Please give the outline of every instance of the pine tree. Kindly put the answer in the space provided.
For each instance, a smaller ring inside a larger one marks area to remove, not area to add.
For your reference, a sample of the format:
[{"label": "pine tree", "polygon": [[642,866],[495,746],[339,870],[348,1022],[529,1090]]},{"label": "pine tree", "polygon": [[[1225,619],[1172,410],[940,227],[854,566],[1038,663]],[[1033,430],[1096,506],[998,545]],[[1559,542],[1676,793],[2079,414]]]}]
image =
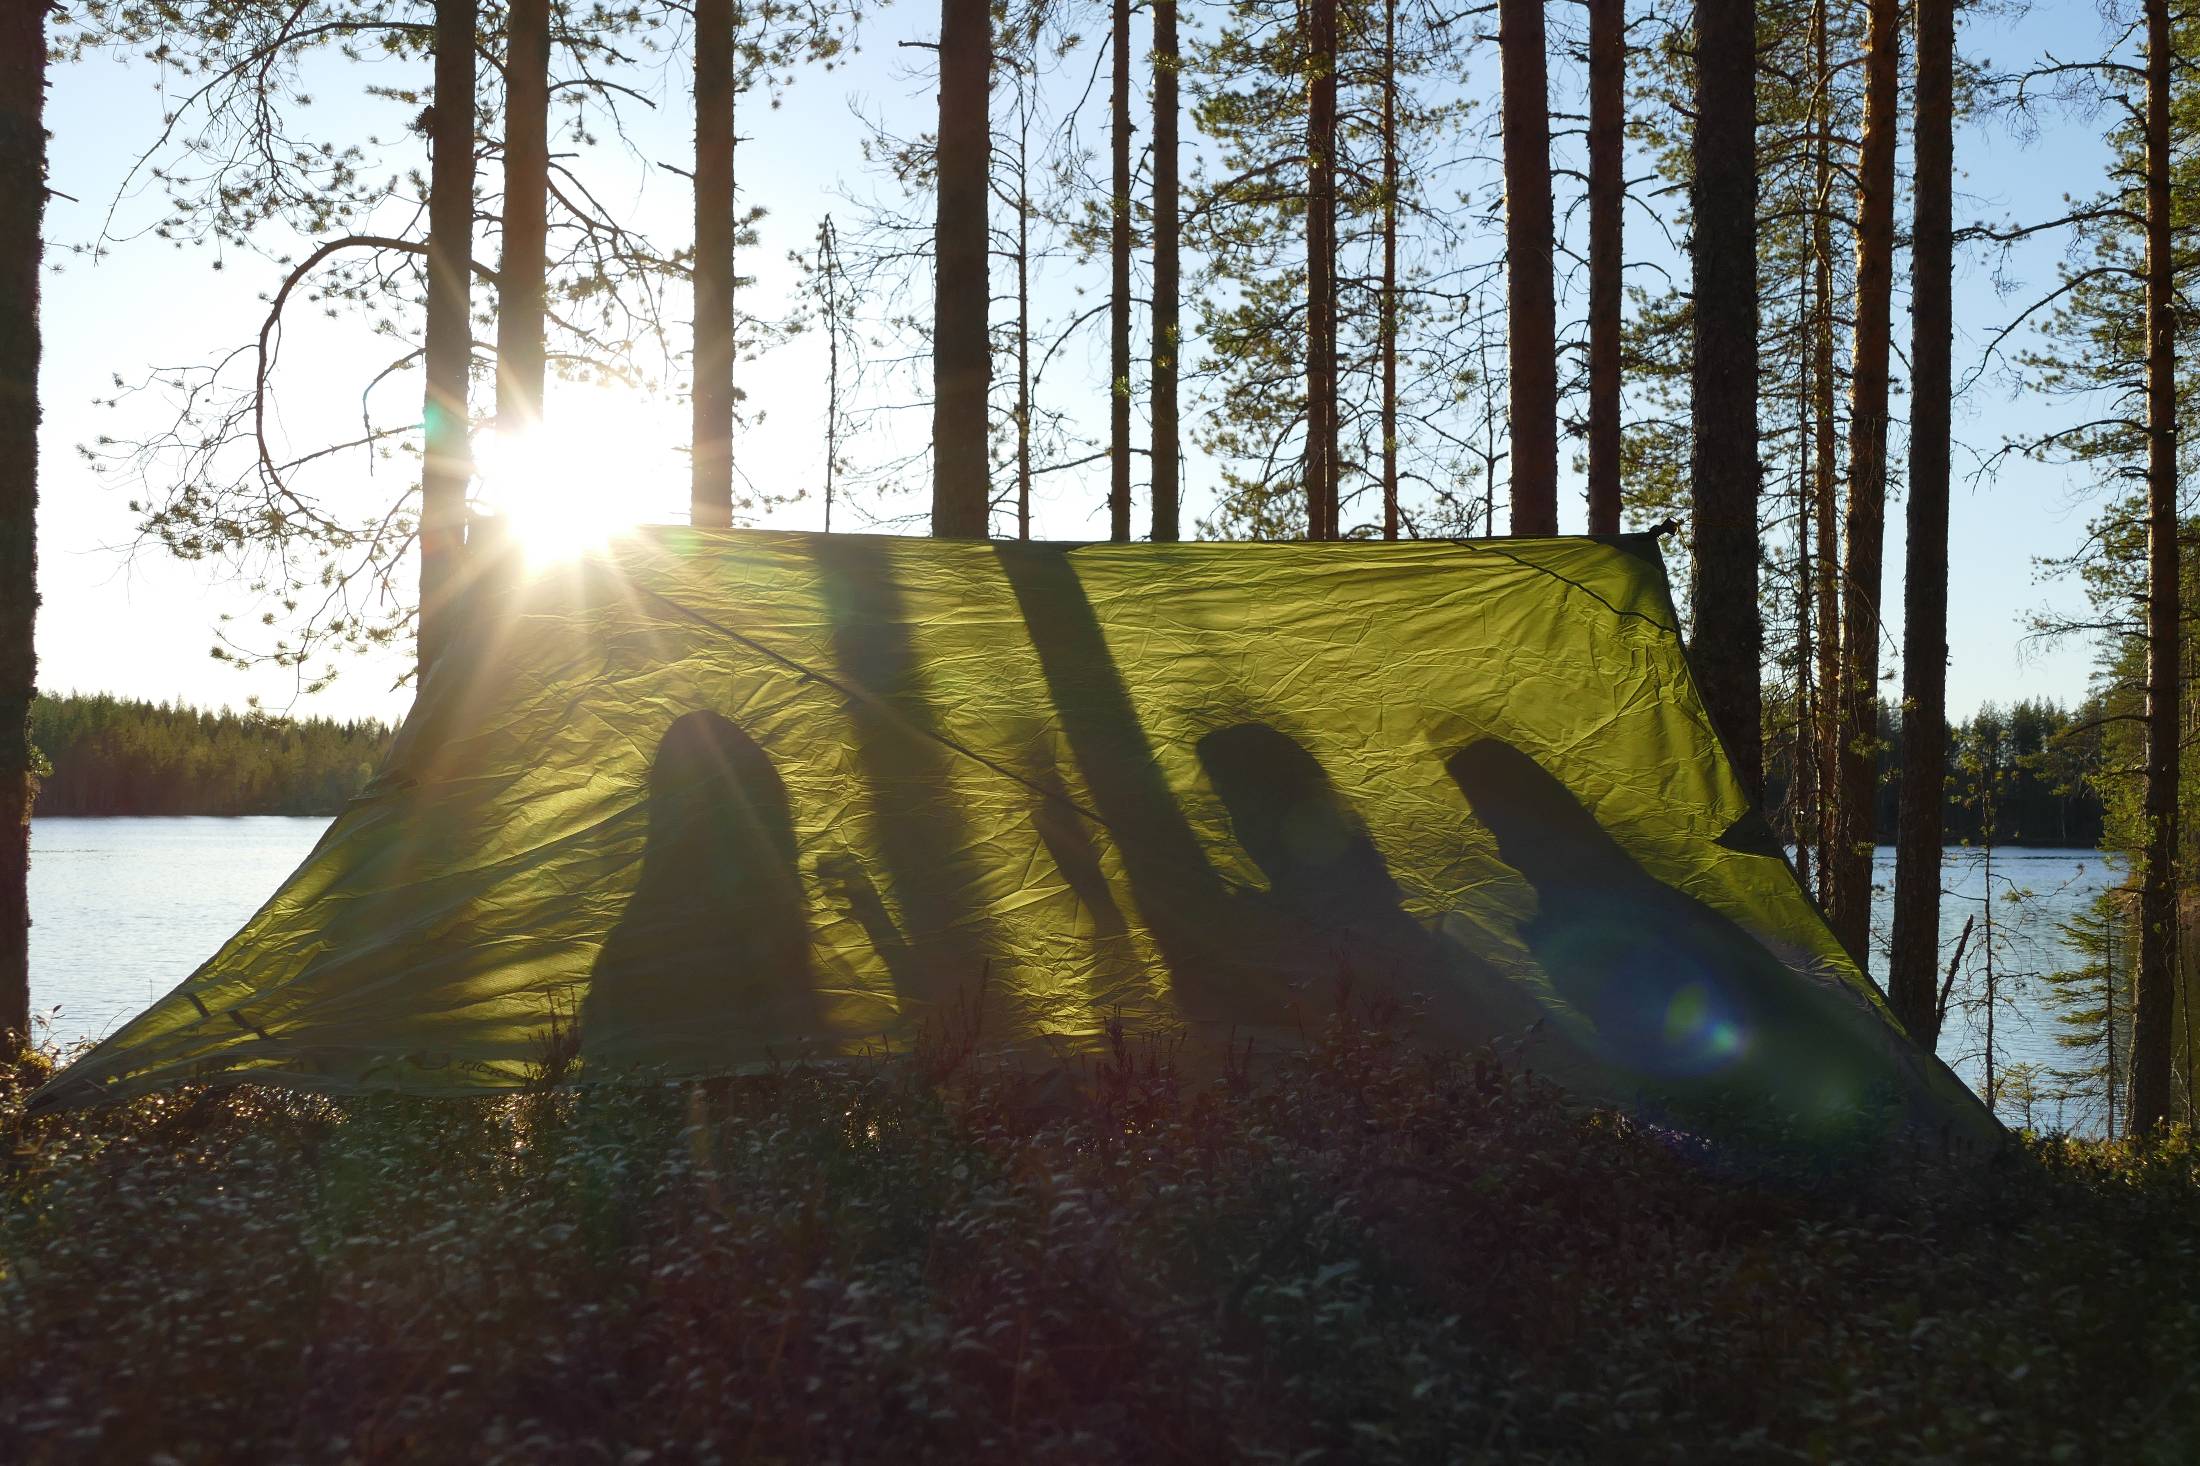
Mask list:
[{"label": "pine tree", "polygon": [[496,430],[500,437],[522,437],[541,417],[545,379],[546,243],[549,169],[548,120],[551,32],[549,0],[508,0],[504,74],[506,86],[502,241],[498,269]]},{"label": "pine tree", "polygon": [[2056,1078],[2097,1096],[2105,1137],[2117,1138],[2129,1068],[2135,914],[2128,889],[2101,892],[2088,912],[2058,926],[2063,938],[2082,960],[2078,967],[2047,974],[2046,1004],[2053,1010],[2056,1045],[2077,1062],[2073,1066],[2054,1070]]},{"label": "pine tree", "polygon": [[0,8],[0,1060],[29,1037],[28,906],[29,834],[34,756],[29,724],[36,671],[34,628],[37,607],[38,373],[41,350],[39,303],[47,152],[43,113],[46,76],[45,4],[26,3]]},{"label": "pine tree", "polygon": [[1179,175],[1180,52],[1177,0],[1154,0],[1154,33],[1152,70],[1153,150],[1152,215],[1153,219],[1152,356],[1150,387],[1152,446],[1151,462],[1152,540],[1167,543],[1179,539],[1181,506],[1179,390],[1182,340],[1180,302],[1182,220]]},{"label": "pine tree", "polygon": [[462,570],[468,485],[472,471],[468,401],[471,343],[470,302],[474,175],[476,0],[436,0],[435,89],[430,131],[431,175],[427,253],[429,285],[423,358],[425,381],[425,438],[421,486],[418,666],[425,678],[456,629],[451,623]]},{"label": "pine tree", "polygon": [[1888,990],[1890,1005],[1912,1038],[1930,1052],[1938,1040],[1934,985],[1937,973],[1946,759],[1943,735],[1946,714],[1947,606],[1952,309],[1953,68],[1955,35],[1954,0],[1917,0],[1916,169],[1913,259],[1912,404],[1904,620],[1903,754],[1893,935]]},{"label": "pine tree", "polygon": [[1753,0],[1700,0],[1697,10],[1697,74],[1691,257],[1694,285],[1692,361],[1693,629],[1689,656],[1708,711],[1748,796],[1757,802],[1763,791],[1760,689],[1762,634],[1758,596],[1759,547],[1757,194],[1756,125],[1756,14]]},{"label": "pine tree", "polygon": [[932,532],[938,536],[983,538],[989,533],[991,509],[988,404],[991,364],[988,326],[989,280],[988,219],[992,18],[988,0],[941,0],[940,83],[937,140],[933,336],[934,374]]},{"label": "pine tree", "polygon": [[1542,0],[1498,0],[1499,38],[1502,73],[1512,471],[1512,534],[1547,535],[1557,533],[1557,392],[1553,214],[1546,42]]},{"label": "pine tree", "polygon": [[695,114],[694,201],[695,250],[692,273],[694,305],[690,522],[700,528],[727,528],[732,524],[735,327],[735,81],[736,25],[733,0],[696,0],[693,101]]}]

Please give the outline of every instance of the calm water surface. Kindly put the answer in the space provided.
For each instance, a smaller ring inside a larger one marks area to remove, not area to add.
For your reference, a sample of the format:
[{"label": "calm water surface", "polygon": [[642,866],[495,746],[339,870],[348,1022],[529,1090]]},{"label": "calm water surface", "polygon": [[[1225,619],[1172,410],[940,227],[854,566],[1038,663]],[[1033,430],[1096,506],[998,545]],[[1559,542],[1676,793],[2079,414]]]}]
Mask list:
[{"label": "calm water surface", "polygon": [[[329,821],[319,818],[179,818],[38,819],[33,822],[31,973],[34,1012],[52,1014],[52,1037],[64,1044],[104,1035],[183,979],[218,948],[305,858]],[[1997,1066],[2029,1062],[2049,1069],[2070,1063],[2053,1042],[2053,1017],[2040,1007],[2038,975],[2076,964],[2059,927],[2087,910],[2095,894],[2122,879],[2121,866],[2095,850],[1996,850],[1990,876],[1995,898],[1995,961],[2010,990],[1995,1019]],[[1968,915],[1979,914],[1990,877],[1983,852],[1955,848],[1944,863],[1943,963]],[[1943,1056],[1974,1086],[1983,1079],[1983,1008],[1956,1012],[1942,1041]],[[1874,974],[1883,981],[1894,869],[1892,847],[1881,847],[1877,859]],[[2096,1101],[2082,1095],[2034,1101],[2036,1121],[2083,1130],[2096,1124]],[[1983,940],[1975,933],[1966,967],[1975,990]],[[2004,1103],[2007,1118],[2022,1118],[2014,1103]]]},{"label": "calm water surface", "polygon": [[33,1013],[52,1013],[52,1036],[64,1044],[105,1035],[188,976],[245,922],[303,860],[330,822],[323,818],[261,817],[35,818],[32,829],[30,969]]}]

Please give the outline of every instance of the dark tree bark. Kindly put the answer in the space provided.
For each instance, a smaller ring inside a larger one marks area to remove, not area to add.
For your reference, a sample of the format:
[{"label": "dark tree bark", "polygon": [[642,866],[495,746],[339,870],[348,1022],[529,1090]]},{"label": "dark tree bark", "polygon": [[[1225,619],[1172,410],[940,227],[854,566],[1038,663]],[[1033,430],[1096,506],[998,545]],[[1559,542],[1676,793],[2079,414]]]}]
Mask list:
[{"label": "dark tree bark", "polygon": [[506,98],[502,240],[498,278],[496,431],[507,436],[526,432],[540,418],[545,381],[545,317],[548,156],[548,74],[550,50],[550,0],[509,0],[507,13]]},{"label": "dark tree bark", "polygon": [[1818,888],[1819,901],[1830,910],[1832,850],[1836,834],[1839,766],[1840,650],[1838,583],[1838,435],[1836,419],[1835,329],[1831,203],[1834,179],[1831,145],[1831,91],[1833,86],[1826,0],[1815,0],[1810,21],[1816,103],[1813,111],[1812,316],[1811,388],[1813,432],[1811,477],[1815,521],[1817,776],[1815,780]]},{"label": "dark tree bark", "polygon": [[2168,1124],[2172,1094],[2173,1011],[2176,997],[2178,808],[2180,711],[2179,627],[2181,604],[2177,507],[2176,320],[2170,178],[2172,30],[2168,0],[2146,0],[2147,49],[2145,114],[2147,493],[2148,556],[2146,750],[2143,803],[2146,817],[2145,865],[2140,894],[2140,948],[2134,995],[2127,1130],[2134,1136],[2157,1131]]},{"label": "dark tree bark", "polygon": [[1758,506],[1760,472],[1757,443],[1758,306],[1756,269],[1755,12],[1754,0],[1699,0],[1696,13],[1697,71],[1692,248],[1694,291],[1692,374],[1693,637],[1690,660],[1710,716],[1750,800],[1762,799]]},{"label": "dark tree bark", "polygon": [[837,251],[837,239],[832,217],[828,214],[821,225],[816,269],[821,277],[828,357],[826,431],[825,436],[826,457],[823,481],[823,530],[829,535],[836,492],[838,457],[842,434],[839,365],[839,343],[843,329],[840,289],[841,268]]},{"label": "dark tree bark", "polygon": [[1888,996],[1896,1016],[1921,1048],[1935,1049],[1938,1036],[1937,990],[1945,764],[1952,305],[1952,79],[1955,25],[1953,0],[1916,0],[1915,172],[1913,233],[1912,376],[1908,512],[1905,566],[1903,755],[1899,802],[1898,855]]},{"label": "dark tree bark", "polygon": [[1553,216],[1545,27],[1542,0],[1498,0],[1502,85],[1502,146],[1506,201],[1512,534],[1548,535],[1557,533],[1557,394]]},{"label": "dark tree bark", "polygon": [[1015,268],[1016,274],[1016,370],[1015,451],[1017,539],[1030,540],[1033,478],[1032,445],[1033,385],[1031,357],[1031,301],[1029,259],[1029,227],[1032,205],[1028,191],[1028,140],[1030,128],[1029,93],[1020,86],[1016,160],[1017,198]]},{"label": "dark tree bark", "polygon": [[1336,230],[1338,0],[1311,0],[1309,21],[1308,198],[1307,226],[1308,328],[1306,483],[1310,539],[1335,539],[1338,533],[1338,428]]},{"label": "dark tree bark", "polygon": [[991,16],[988,0],[942,0],[935,248],[933,483],[932,531],[939,536],[983,538],[988,534],[990,501],[987,408],[990,361],[988,334],[988,201]]},{"label": "dark tree bark", "polygon": [[1180,57],[1177,0],[1155,0],[1153,51],[1153,269],[1151,397],[1152,461],[1152,540],[1169,543],[1180,538],[1180,430],[1179,407],[1180,282],[1179,77]]},{"label": "dark tree bark", "polygon": [[34,629],[37,609],[38,381],[41,346],[39,315],[43,216],[46,193],[46,135],[42,121],[46,71],[45,4],[19,3],[0,7],[0,1060],[28,1041],[30,1024],[27,946],[30,921],[27,894],[32,788],[28,718],[36,680]]},{"label": "dark tree bark", "polygon": [[1591,534],[1617,534],[1620,525],[1621,349],[1624,181],[1623,154],[1625,43],[1624,0],[1589,0],[1589,120],[1588,124],[1589,304],[1588,522]]},{"label": "dark tree bark", "polygon": [[1877,700],[1887,453],[1897,94],[1900,53],[1900,0],[1870,0],[1865,69],[1865,101],[1858,181],[1857,274],[1855,285],[1848,500],[1845,519],[1838,806],[1830,885],[1832,926],[1859,967],[1868,962],[1876,793]]},{"label": "dark tree bark", "polygon": [[1382,280],[1379,313],[1379,337],[1382,373],[1380,411],[1383,536],[1387,541],[1399,538],[1399,474],[1397,393],[1399,181],[1400,166],[1396,109],[1397,97],[1396,0],[1388,0],[1384,7],[1384,52],[1380,126],[1382,150]]},{"label": "dark tree bark", "polygon": [[462,573],[468,485],[472,469],[469,442],[468,387],[471,343],[470,286],[474,175],[476,5],[473,0],[437,0],[427,267],[428,293],[424,348],[425,422],[420,530],[421,584],[417,632],[419,672],[426,677],[452,634],[452,606]]},{"label": "dark tree bark", "polygon": [[700,528],[726,528],[731,526],[733,494],[732,469],[735,245],[734,34],[733,0],[695,0],[695,253],[693,275],[694,322],[690,524]]},{"label": "dark tree bark", "polygon": [[1109,538],[1120,543],[1130,539],[1131,481],[1131,230],[1130,0],[1113,0],[1112,49],[1111,141],[1112,148],[1110,354],[1111,368]]}]

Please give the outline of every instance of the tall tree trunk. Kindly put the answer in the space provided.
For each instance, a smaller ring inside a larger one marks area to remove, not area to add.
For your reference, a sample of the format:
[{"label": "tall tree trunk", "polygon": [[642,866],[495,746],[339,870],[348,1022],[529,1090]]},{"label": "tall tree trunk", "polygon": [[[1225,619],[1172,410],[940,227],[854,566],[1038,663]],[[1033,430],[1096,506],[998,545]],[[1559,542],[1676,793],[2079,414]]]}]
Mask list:
[{"label": "tall tree trunk", "polygon": [[733,499],[732,444],[734,409],[734,252],[735,248],[734,31],[733,0],[695,0],[695,251],[693,275],[694,321],[690,524],[700,528],[729,528]]},{"label": "tall tree trunk", "polygon": [[1756,271],[1755,0],[1699,0],[1696,13],[1697,71],[1692,248],[1694,292],[1692,367],[1693,638],[1689,656],[1708,711],[1752,803],[1763,796],[1760,679],[1762,631],[1758,599],[1760,466],[1757,445],[1758,296]]},{"label": "tall tree trunk", "polygon": [[545,319],[548,156],[548,74],[550,50],[550,0],[509,0],[507,13],[506,104],[502,238],[498,282],[496,423],[499,436],[511,437],[526,433],[540,419],[545,382]]},{"label": "tall tree trunk", "polygon": [[1110,420],[1110,539],[1121,543],[1130,539],[1131,461],[1131,230],[1130,0],[1113,0],[1111,139],[1112,146],[1110,355],[1111,367]]},{"label": "tall tree trunk", "polygon": [[1018,93],[1016,254],[1015,258],[1017,314],[1016,341],[1016,394],[1015,427],[1017,538],[1026,542],[1030,539],[1033,478],[1032,469],[1032,377],[1030,351],[1029,225],[1031,210],[1028,188],[1028,140],[1030,128],[1030,98],[1026,79],[1020,79]]},{"label": "tall tree trunk", "polygon": [[1801,264],[1798,281],[1796,411],[1798,452],[1794,471],[1795,553],[1793,591],[1795,602],[1795,646],[1794,731],[1790,746],[1791,786],[1787,802],[1797,880],[1807,891],[1812,886],[1820,801],[1817,786],[1816,704],[1813,693],[1816,640],[1814,608],[1813,499],[1810,465],[1813,443],[1812,404],[1813,304],[1811,293],[1813,262],[1806,257]]},{"label": "tall tree trunk", "polygon": [[2147,47],[2145,127],[2148,561],[2147,724],[2144,800],[2147,829],[2141,905],[2140,949],[2134,996],[2127,1131],[2141,1136],[2167,1125],[2172,1095],[2173,1009],[2176,995],[2178,810],[2180,710],[2179,626],[2181,603],[2178,533],[2175,313],[2170,176],[2172,31],[2168,0],[2146,0]]},{"label": "tall tree trunk", "polygon": [[1502,142],[1506,211],[1512,517],[1511,530],[1514,535],[1548,535],[1557,533],[1556,329],[1553,268],[1554,246],[1544,0],[1498,0],[1502,83]]},{"label": "tall tree trunk", "polygon": [[1308,281],[1308,364],[1306,472],[1310,539],[1337,538],[1338,430],[1336,235],[1338,0],[1311,0],[1309,35],[1309,92],[1308,125],[1309,204],[1306,234]]},{"label": "tall tree trunk", "polygon": [[39,307],[43,215],[47,184],[43,107],[46,78],[45,4],[20,3],[0,8],[0,476],[0,1060],[28,1040],[30,1024],[27,888],[32,787],[28,718],[36,680],[34,628],[37,609],[38,378],[41,350]]},{"label": "tall tree trunk", "polygon": [[1153,268],[1151,400],[1152,456],[1152,540],[1172,542],[1180,537],[1180,485],[1179,366],[1180,324],[1179,45],[1177,0],[1153,0]]},{"label": "tall tree trunk", "polygon": [[1913,1039],[1930,1052],[1938,1043],[1937,979],[1946,751],[1945,747],[1952,311],[1952,80],[1956,0],[1915,0],[1916,56],[1911,413],[1903,658],[1904,704],[1894,923],[1888,994],[1890,1005]]},{"label": "tall tree trunk", "polygon": [[437,0],[427,269],[428,293],[424,349],[424,455],[419,536],[421,575],[417,636],[418,668],[424,679],[454,632],[450,622],[462,571],[468,486],[472,469],[469,442],[468,389],[471,343],[470,284],[474,178],[475,0]]},{"label": "tall tree trunk", "polygon": [[1865,99],[1858,193],[1848,500],[1846,507],[1837,831],[1831,875],[1833,929],[1860,968],[1868,963],[1876,805],[1877,692],[1882,624],[1880,610],[1886,487],[1897,92],[1900,51],[1900,0],[1870,0],[1865,70]]},{"label": "tall tree trunk", "polygon": [[988,0],[942,0],[935,248],[933,492],[932,531],[938,536],[982,538],[988,535],[990,503],[987,404],[990,364],[988,333],[988,204],[991,13]]},{"label": "tall tree trunk", "polygon": [[1383,536],[1387,541],[1399,538],[1399,477],[1397,387],[1399,316],[1398,308],[1399,156],[1397,112],[1397,0],[1386,0],[1384,11],[1384,56],[1380,122],[1383,172],[1382,275],[1379,330],[1382,374],[1380,411]]},{"label": "tall tree trunk", "polygon": [[1815,0],[1810,21],[1814,71],[1812,261],[1813,272],[1811,381],[1813,422],[1812,497],[1815,518],[1817,774],[1818,899],[1831,909],[1832,854],[1837,828],[1841,702],[1838,579],[1838,435],[1836,417],[1835,330],[1832,224],[1833,173],[1831,142],[1833,80],[1826,0]]},{"label": "tall tree trunk", "polygon": [[838,452],[841,440],[839,358],[838,346],[842,328],[840,309],[837,241],[832,218],[829,213],[821,225],[818,268],[823,277],[828,356],[827,406],[825,444],[827,452],[823,481],[824,531],[830,533],[836,489]]},{"label": "tall tree trunk", "polygon": [[1617,534],[1620,525],[1621,349],[1624,183],[1623,152],[1625,41],[1624,0],[1589,0],[1589,120],[1588,124],[1589,304],[1588,521],[1591,534]]}]

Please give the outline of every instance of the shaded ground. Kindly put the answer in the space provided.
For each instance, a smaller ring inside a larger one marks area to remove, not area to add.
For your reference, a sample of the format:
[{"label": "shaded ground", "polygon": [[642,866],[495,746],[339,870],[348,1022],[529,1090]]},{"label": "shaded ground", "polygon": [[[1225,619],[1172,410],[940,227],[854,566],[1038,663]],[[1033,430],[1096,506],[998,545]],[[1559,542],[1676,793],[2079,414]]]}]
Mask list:
[{"label": "shaded ground", "polygon": [[503,1102],[330,1101],[269,1091],[168,1095],[125,1109],[23,1123],[19,1082],[0,1078],[0,1457],[3,1461],[1375,1460],[1728,1461],[1803,1460],[2184,1461],[2200,1457],[2200,1163],[2182,1141],[2151,1156],[2043,1142],[1983,1166],[1829,1157],[1774,1170],[1633,1128],[1475,1059],[1428,1060],[1343,1021],[1318,1048],[1277,1072],[1191,1087],[1129,1052],[1095,1070],[1096,1104],[954,1063],[951,1045],[891,1066],[680,1089],[534,1095]]}]

